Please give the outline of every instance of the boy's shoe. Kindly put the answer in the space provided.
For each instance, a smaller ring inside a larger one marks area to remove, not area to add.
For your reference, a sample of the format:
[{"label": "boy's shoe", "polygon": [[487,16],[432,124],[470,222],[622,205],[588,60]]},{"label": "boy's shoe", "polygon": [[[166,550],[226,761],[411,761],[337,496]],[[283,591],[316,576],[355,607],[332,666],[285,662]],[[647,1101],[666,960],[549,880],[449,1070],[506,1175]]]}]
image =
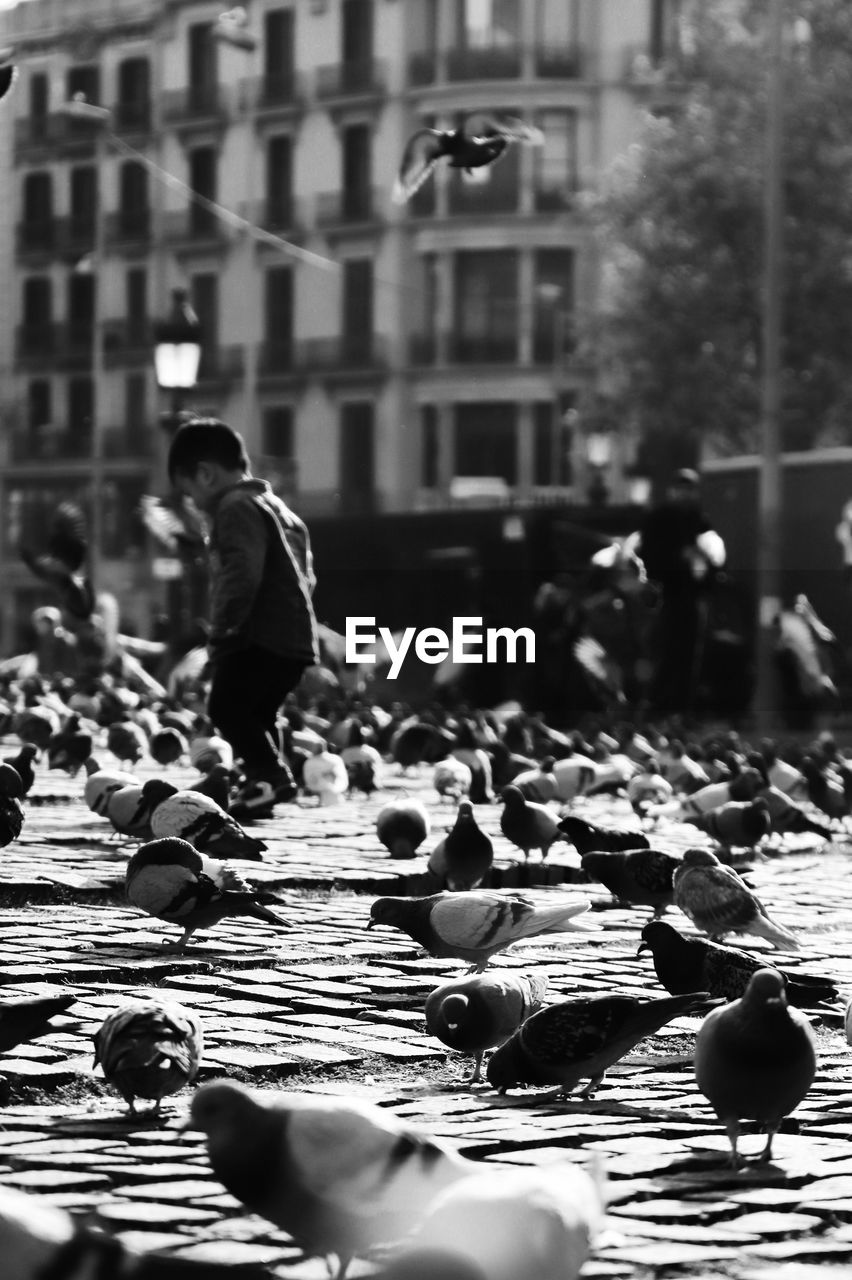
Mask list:
[{"label": "boy's shoe", "polygon": [[238,821],[249,821],[255,818],[272,816],[274,804],[291,802],[297,797],[298,789],[294,782],[282,779],[276,785],[264,779],[246,780],[229,807],[229,813]]}]

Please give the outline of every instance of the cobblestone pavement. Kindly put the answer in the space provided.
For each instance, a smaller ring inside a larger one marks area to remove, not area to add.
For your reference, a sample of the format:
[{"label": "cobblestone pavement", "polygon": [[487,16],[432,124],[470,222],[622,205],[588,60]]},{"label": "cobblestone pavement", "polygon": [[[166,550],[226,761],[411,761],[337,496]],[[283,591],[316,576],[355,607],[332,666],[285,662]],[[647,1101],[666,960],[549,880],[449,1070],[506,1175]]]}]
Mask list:
[{"label": "cobblestone pavement", "polygon": [[[226,1074],[259,1084],[358,1093],[448,1138],[477,1160],[539,1165],[601,1153],[613,1192],[607,1228],[583,1276],[639,1278],[663,1274],[762,1280],[812,1280],[818,1274],[849,1275],[852,1259],[852,1052],[843,1034],[842,1005],[813,1017],[821,1056],[813,1090],[776,1139],[774,1164],[730,1170],[726,1137],[694,1084],[690,1052],[699,1020],[683,1017],[643,1043],[612,1070],[593,1101],[541,1102],[542,1090],[500,1094],[464,1084],[471,1065],[425,1034],[422,1003],[437,981],[463,970],[457,962],[432,960],[396,930],[365,930],[374,895],[429,891],[425,858],[393,862],[375,837],[375,814],[402,787],[423,797],[434,818],[426,853],[455,817],[453,806],[439,804],[426,768],[415,776],[392,775],[379,796],[320,809],[307,800],[252,828],[270,844],[263,863],[236,863],[247,878],[279,895],[296,927],[285,934],[252,921],[227,922],[200,936],[185,955],[163,954],[162,944],[180,931],[143,916],[123,902],[123,879],[128,850],[109,838],[110,827],[83,806],[83,778],[40,772],[20,840],[0,854],[0,977],[7,996],[75,991],[79,999],[49,1035],[0,1059],[6,1094],[0,1129],[0,1182],[43,1195],[139,1248],[268,1267],[271,1275],[309,1280],[328,1275],[323,1260],[305,1258],[289,1238],[243,1210],[210,1175],[200,1135],[177,1133],[191,1091],[164,1104],[161,1120],[133,1119],[92,1068],[92,1033],[122,998],[152,991],[192,1006],[203,1019],[207,1045],[200,1081]],[[589,894],[599,931],[519,946],[492,962],[498,967],[547,971],[551,998],[607,991],[662,994],[647,956],[637,957],[638,934],[648,911],[615,908],[603,886],[580,884],[579,860],[569,845],[525,871],[499,832],[499,806],[477,808],[477,818],[495,839],[498,886],[524,884],[537,899]],[[845,999],[852,991],[852,844],[823,847],[801,837],[750,863],[749,879],[777,919],[801,934],[804,951],[782,963],[835,975]],[[576,811],[626,826],[636,822],[624,800],[598,799],[579,803]],[[706,842],[694,829],[668,824],[654,838],[665,849]],[[764,1140],[747,1133],[741,1149],[756,1153]],[[197,775],[174,766],[168,776],[183,784]],[[372,1275],[370,1263],[355,1262],[351,1275]]]}]

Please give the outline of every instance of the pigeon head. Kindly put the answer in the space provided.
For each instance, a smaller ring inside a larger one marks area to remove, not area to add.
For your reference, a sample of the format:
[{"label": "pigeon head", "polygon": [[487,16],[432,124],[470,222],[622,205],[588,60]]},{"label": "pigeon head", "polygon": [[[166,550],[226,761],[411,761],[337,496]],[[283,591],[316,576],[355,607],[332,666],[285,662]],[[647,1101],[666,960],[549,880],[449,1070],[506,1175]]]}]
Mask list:
[{"label": "pigeon head", "polygon": [[468,801],[463,801],[459,804],[457,816],[457,821],[474,821],[474,813],[472,804]]},{"label": "pigeon head", "polygon": [[786,985],[784,977],[779,971],[773,968],[765,968],[759,970],[752,975],[745,993],[742,999],[746,1004],[755,1006],[772,1004],[786,1006]]},{"label": "pigeon head", "polygon": [[702,867],[707,868],[721,865],[718,858],[711,851],[697,848],[686,849],[683,855],[683,867]]},{"label": "pigeon head", "polygon": [[441,1002],[441,1013],[443,1022],[449,1031],[457,1031],[467,1017],[470,1002],[467,996],[458,992],[447,995]]},{"label": "pigeon head", "polygon": [[150,779],[143,784],[142,791],[142,798],[152,809],[170,797],[177,793],[178,788],[162,779]]},{"label": "pigeon head", "polygon": [[525,1064],[519,1038],[517,1032],[495,1052],[489,1061],[486,1073],[488,1081],[492,1086],[502,1091],[525,1080]]},{"label": "pigeon head", "polygon": [[520,788],[511,784],[502,789],[501,797],[507,809],[514,809],[522,808],[526,803],[525,798]]},{"label": "pigeon head", "polygon": [[389,897],[378,898],[371,906],[370,917],[367,928],[370,929],[377,925],[386,924],[397,926],[406,913],[405,908],[407,904],[401,899]]},{"label": "pigeon head", "polygon": [[671,952],[683,940],[681,935],[672,925],[660,920],[653,920],[646,924],[641,931],[641,941],[636,955],[649,951],[655,955],[659,953]]},{"label": "pigeon head", "polygon": [[209,1135],[225,1132],[239,1134],[250,1123],[258,1109],[258,1104],[248,1090],[226,1081],[214,1081],[201,1086],[193,1096],[186,1128],[198,1130]]}]

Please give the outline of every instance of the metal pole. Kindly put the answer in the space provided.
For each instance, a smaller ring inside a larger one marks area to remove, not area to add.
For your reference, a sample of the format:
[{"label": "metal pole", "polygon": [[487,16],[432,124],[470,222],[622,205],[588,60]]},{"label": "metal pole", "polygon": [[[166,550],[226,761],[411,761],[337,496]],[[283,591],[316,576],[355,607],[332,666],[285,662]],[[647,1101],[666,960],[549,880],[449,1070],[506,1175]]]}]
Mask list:
[{"label": "metal pole", "polygon": [[107,143],[105,131],[101,126],[96,136],[97,207],[95,213],[93,260],[94,282],[92,360],[93,404],[91,426],[91,530],[89,561],[89,573],[95,592],[103,588],[102,575],[104,515],[103,509],[104,481],[103,427],[104,423],[104,374],[103,343],[101,329],[103,313],[105,238],[105,201],[103,189]]},{"label": "metal pole", "polygon": [[779,424],[781,400],[781,342],[783,235],[783,78],[782,73],[784,0],[771,0],[769,11],[767,87],[766,166],[764,197],[764,227],[765,245],[762,320],[762,362],[761,429],[762,462],[759,480],[758,597],[758,632],[756,710],[757,730],[764,733],[775,728],[777,719],[774,656],[775,635],[773,624],[781,606],[781,469]]},{"label": "metal pole", "polygon": [[553,417],[550,466],[550,484],[555,487],[561,483],[560,466],[562,446],[561,398],[563,378],[564,333],[564,312],[562,306],[562,291],[553,303]]}]

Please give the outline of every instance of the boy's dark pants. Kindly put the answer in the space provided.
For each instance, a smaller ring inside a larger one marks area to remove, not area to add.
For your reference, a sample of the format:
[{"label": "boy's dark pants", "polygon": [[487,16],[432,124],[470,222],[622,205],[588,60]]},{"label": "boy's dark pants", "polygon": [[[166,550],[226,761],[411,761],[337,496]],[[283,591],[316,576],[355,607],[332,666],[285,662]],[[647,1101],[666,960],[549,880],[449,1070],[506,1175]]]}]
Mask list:
[{"label": "boy's dark pants", "polygon": [[257,645],[216,657],[212,662],[213,673],[208,702],[208,712],[211,720],[232,747],[236,758],[241,758],[248,778],[280,782],[288,776],[289,769],[277,750],[276,715],[287,694],[296,687],[308,663],[300,659],[287,659]]}]

